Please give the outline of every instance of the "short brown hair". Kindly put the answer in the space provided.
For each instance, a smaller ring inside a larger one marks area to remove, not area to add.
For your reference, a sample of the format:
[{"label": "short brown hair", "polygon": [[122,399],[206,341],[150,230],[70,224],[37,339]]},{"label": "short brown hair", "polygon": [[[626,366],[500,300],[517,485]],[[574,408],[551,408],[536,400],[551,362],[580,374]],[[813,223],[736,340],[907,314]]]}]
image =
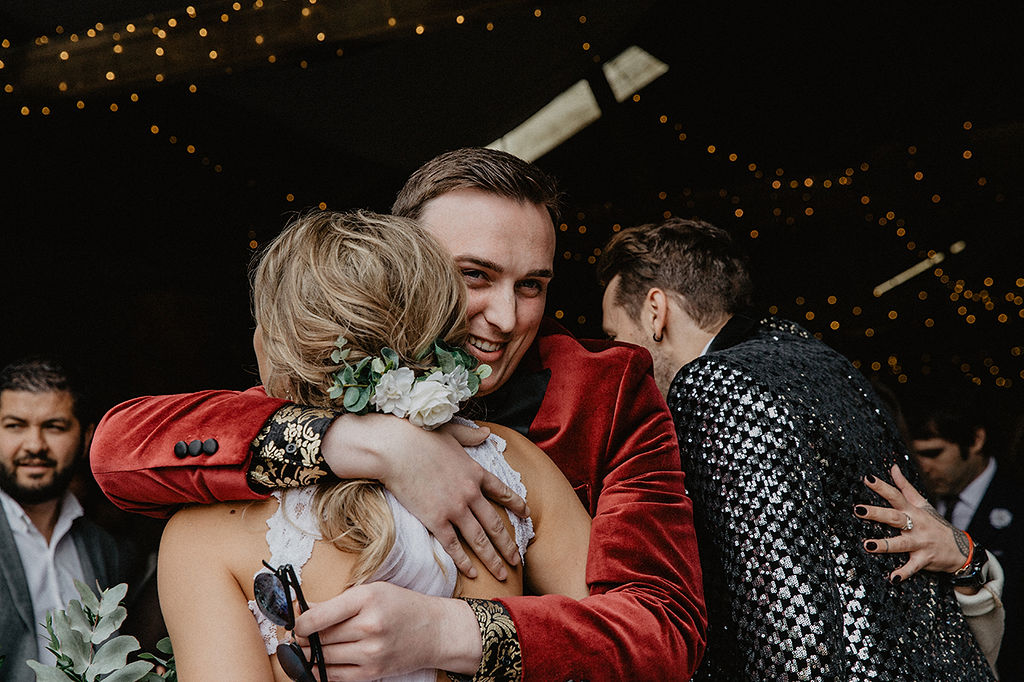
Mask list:
[{"label": "short brown hair", "polygon": [[428,161],[412,174],[398,194],[392,208],[392,214],[418,219],[425,204],[440,195],[459,189],[476,189],[523,202],[546,206],[553,222],[558,223],[562,197],[553,178],[536,166],[507,152],[479,147],[469,147],[443,153]]},{"label": "short brown hair", "polygon": [[606,284],[616,276],[620,276],[615,302],[626,310],[633,319],[639,318],[642,301],[652,286],[681,295],[683,308],[699,327],[706,330],[720,322],[724,317],[752,304],[752,284],[744,260],[728,232],[704,221],[672,218],[660,223],[642,225],[625,229],[615,234],[604,249],[598,264],[599,278]]}]

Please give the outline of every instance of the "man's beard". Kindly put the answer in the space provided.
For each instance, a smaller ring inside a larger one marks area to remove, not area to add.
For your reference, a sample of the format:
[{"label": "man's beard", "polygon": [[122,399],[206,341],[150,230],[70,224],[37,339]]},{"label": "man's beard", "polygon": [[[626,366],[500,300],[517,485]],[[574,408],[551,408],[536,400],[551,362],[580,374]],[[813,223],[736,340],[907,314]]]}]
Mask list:
[{"label": "man's beard", "polygon": [[30,506],[61,498],[64,494],[75,474],[77,463],[82,454],[81,447],[75,457],[63,468],[56,468],[56,462],[48,458],[30,458],[34,461],[41,460],[55,467],[54,475],[47,484],[36,486],[25,486],[17,481],[16,467],[10,468],[5,464],[0,464],[0,488],[22,506]]}]

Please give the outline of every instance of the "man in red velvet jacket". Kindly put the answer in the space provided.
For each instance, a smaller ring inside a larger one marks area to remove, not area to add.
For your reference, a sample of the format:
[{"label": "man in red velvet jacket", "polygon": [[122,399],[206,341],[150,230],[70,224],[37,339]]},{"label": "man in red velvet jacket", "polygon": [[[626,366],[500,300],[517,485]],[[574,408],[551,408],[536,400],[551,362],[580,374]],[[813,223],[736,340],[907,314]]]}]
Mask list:
[{"label": "man in red velvet jacket", "polygon": [[[551,279],[558,194],[552,180],[537,168],[508,154],[484,149],[462,149],[432,159],[410,178],[396,200],[394,213],[419,219],[451,251],[468,285],[469,352],[493,369],[469,415],[516,427],[547,452],[566,475],[593,517],[587,573],[592,596],[578,602],[558,595],[528,596],[489,601],[430,598],[384,583],[357,586],[299,616],[297,634],[322,633],[328,665],[368,679],[429,666],[483,679],[689,679],[703,656],[706,620],[690,500],[685,494],[672,418],[651,374],[651,356],[635,348],[598,341],[579,341],[543,315],[547,287]],[[514,547],[484,494],[524,513],[526,505],[472,462],[461,447],[472,438],[457,428],[428,432],[388,415],[353,416],[274,400],[256,387],[245,392],[216,391],[132,400],[111,410],[98,427],[92,451],[93,472],[106,493],[125,509],[162,516],[181,503],[260,498],[272,487],[310,484],[325,476],[376,478],[381,481],[433,532],[465,572],[473,572],[457,540],[456,529],[498,578],[506,571],[491,542],[510,561],[516,561]]]}]

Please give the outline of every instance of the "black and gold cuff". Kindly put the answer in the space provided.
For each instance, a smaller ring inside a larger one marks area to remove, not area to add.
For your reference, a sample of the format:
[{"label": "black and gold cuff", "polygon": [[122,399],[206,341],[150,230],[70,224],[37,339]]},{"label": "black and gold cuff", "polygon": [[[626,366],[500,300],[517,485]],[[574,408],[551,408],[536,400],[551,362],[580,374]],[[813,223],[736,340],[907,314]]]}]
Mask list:
[{"label": "black and gold cuff", "polygon": [[258,492],[268,492],[273,489],[305,486],[336,478],[327,465],[320,451],[322,437],[338,414],[328,409],[289,404],[280,408],[272,414],[250,445],[252,455],[248,476],[249,487]]},{"label": "black and gold cuff", "polygon": [[474,675],[460,675],[449,672],[447,677],[458,682],[478,682],[487,681],[518,682],[522,677],[522,653],[515,625],[507,609],[500,602],[463,597],[463,599],[472,609],[479,623],[482,643],[482,654],[480,667]]}]

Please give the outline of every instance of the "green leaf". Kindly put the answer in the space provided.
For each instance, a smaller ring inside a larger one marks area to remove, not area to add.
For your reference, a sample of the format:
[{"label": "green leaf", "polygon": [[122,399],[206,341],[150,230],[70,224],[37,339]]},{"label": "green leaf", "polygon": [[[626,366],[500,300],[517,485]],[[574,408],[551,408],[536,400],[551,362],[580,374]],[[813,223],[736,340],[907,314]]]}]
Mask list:
[{"label": "green leaf", "polygon": [[128,589],[127,583],[122,583],[101,592],[101,599],[99,609],[99,615],[102,617],[111,614],[124,598]]},{"label": "green leaf", "polygon": [[487,378],[491,375],[492,371],[491,367],[486,364],[481,364],[476,368],[475,373],[479,376],[481,380]]},{"label": "green leaf", "polygon": [[481,381],[479,376],[475,373],[469,373],[467,379],[467,385],[471,393],[474,394],[476,393],[479,387]]},{"label": "green leaf", "polygon": [[[138,650],[140,645],[135,637],[127,635],[120,635],[108,641],[96,651],[91,664],[86,671],[86,677],[94,680],[96,676],[105,674],[125,667],[127,655],[132,652]],[[151,667],[149,663],[143,664]]]},{"label": "green leaf", "polygon": [[385,373],[389,368],[381,358],[374,357],[371,363],[371,368],[374,374],[379,375]]},{"label": "green leaf", "polygon": [[70,600],[65,613],[72,629],[81,633],[85,639],[90,639],[93,631],[93,624],[88,615],[86,614],[78,600]]},{"label": "green leaf", "polygon": [[27,665],[36,673],[36,682],[68,682],[75,679],[69,676],[63,672],[53,667],[43,665],[37,661],[31,659],[26,661]]},{"label": "green leaf", "polygon": [[72,629],[67,615],[62,611],[53,611],[50,622],[54,639],[58,644],[61,654],[73,661],[73,668],[76,673],[82,673],[87,667],[92,654],[92,647],[86,638],[90,633],[84,634]]},{"label": "green leaf", "polygon": [[329,397],[331,400],[335,400],[341,396],[344,392],[344,388],[340,386],[336,385],[329,390]]},{"label": "green leaf", "polygon": [[81,597],[81,603],[85,609],[93,614],[98,613],[100,604],[98,597],[89,586],[75,578],[74,583]]},{"label": "green leaf", "polygon": [[103,679],[103,682],[138,682],[147,676],[154,667],[152,664],[144,661],[135,661],[122,667]]},{"label": "green leaf", "polygon": [[456,366],[455,356],[439,343],[435,342],[434,353],[437,364],[443,373],[450,373]]},{"label": "green leaf", "polygon": [[157,642],[156,647],[158,651],[165,654],[172,655],[173,653],[172,647],[172,643],[169,637],[165,637]]},{"label": "green leaf", "polygon": [[353,385],[357,383],[355,373],[353,367],[347,365],[341,373],[341,381],[342,385],[347,386]]},{"label": "green leaf", "polygon": [[94,631],[92,637],[92,643],[97,644],[103,642],[113,634],[121,625],[127,616],[126,608],[120,606],[116,606],[113,612],[101,618]]},{"label": "green leaf", "polygon": [[367,356],[362,359],[359,362],[355,367],[354,374],[356,381],[351,383],[367,383],[366,379],[368,379],[369,371],[369,367],[372,361],[371,356]]},{"label": "green leaf", "polygon": [[368,387],[352,386],[346,390],[343,404],[345,409],[354,413],[358,413],[365,408],[369,400],[370,389]]},{"label": "green leaf", "polygon": [[398,367],[400,363],[400,358],[396,351],[388,347],[383,347],[381,351],[382,356],[386,362],[386,371]]},{"label": "green leaf", "polygon": [[364,412],[368,405],[372,390],[368,387],[359,389],[359,395],[358,399],[350,410],[355,413],[360,414]]}]

